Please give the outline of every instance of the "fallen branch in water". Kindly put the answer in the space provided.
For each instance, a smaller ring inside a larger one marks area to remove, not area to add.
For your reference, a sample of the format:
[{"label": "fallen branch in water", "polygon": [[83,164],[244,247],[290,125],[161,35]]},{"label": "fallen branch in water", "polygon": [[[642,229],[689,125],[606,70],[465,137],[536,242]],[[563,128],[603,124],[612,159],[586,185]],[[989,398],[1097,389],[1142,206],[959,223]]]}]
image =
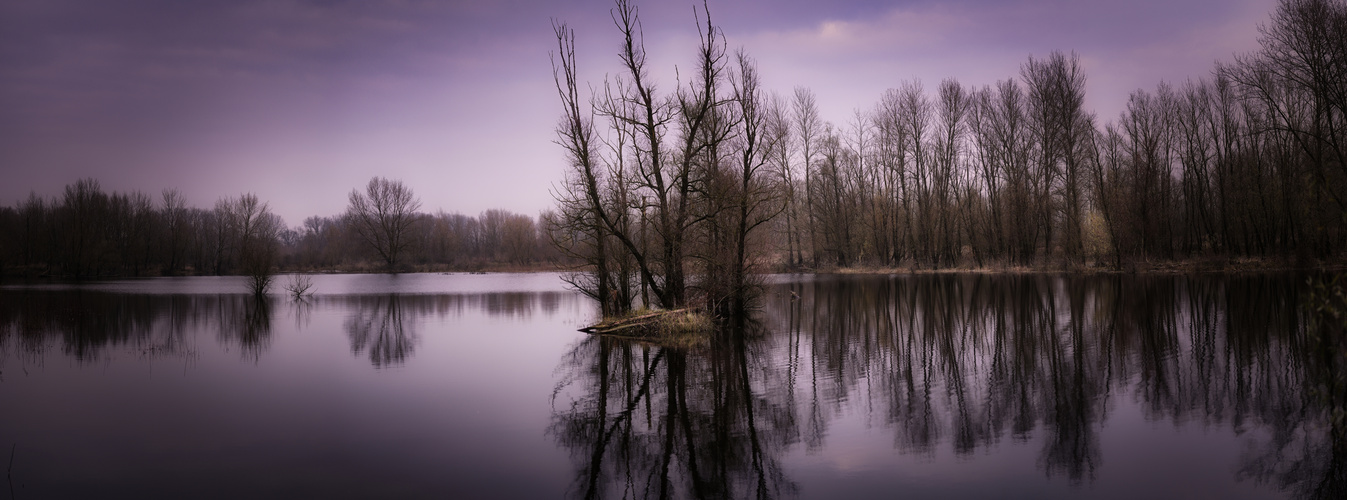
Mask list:
[{"label": "fallen branch in water", "polygon": [[606,334],[641,326],[649,326],[660,319],[676,314],[690,312],[691,308],[681,308],[683,309],[657,311],[632,317],[607,319],[593,325],[578,330],[582,332],[596,334]]},{"label": "fallen branch in water", "polygon": [[578,330],[587,333],[656,342],[662,345],[682,346],[687,347],[700,344],[706,339],[706,334],[714,330],[714,322],[702,311],[692,308],[683,308],[674,310],[658,311],[625,318],[610,318],[588,327]]}]

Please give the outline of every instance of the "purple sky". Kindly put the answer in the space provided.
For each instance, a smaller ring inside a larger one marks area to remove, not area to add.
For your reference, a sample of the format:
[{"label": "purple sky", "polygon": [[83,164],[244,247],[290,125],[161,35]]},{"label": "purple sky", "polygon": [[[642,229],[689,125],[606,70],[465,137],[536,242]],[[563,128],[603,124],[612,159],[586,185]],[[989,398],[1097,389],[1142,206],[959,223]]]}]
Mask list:
[{"label": "purple sky", "polygon": [[[551,142],[559,110],[547,54],[554,49],[552,17],[576,27],[581,71],[596,85],[617,66],[617,36],[609,20],[609,0],[513,0],[489,2],[404,0],[250,1],[188,2],[173,0],[5,0],[0,8],[0,204],[11,205],[31,191],[50,197],[80,177],[97,177],[108,191],[181,189],[192,206],[210,207],[218,197],[254,191],[292,226],[311,215],[333,215],[345,210],[347,192],[376,175],[403,180],[421,197],[424,209],[476,214],[492,207],[533,214],[553,204],[549,191],[563,173],[562,151]],[[1134,0],[1130,1],[994,0],[862,2],[712,0],[712,17],[724,28],[731,48],[743,47],[756,58],[766,87],[787,94],[798,84],[814,89],[825,118],[842,125],[856,108],[870,109],[884,90],[916,77],[931,91],[946,76],[977,86],[1014,76],[1029,55],[1043,56],[1056,49],[1079,52],[1087,74],[1087,106],[1112,121],[1132,90],[1209,75],[1214,63],[1257,48],[1257,28],[1275,7],[1275,0]],[[664,90],[672,87],[674,66],[688,67],[697,43],[691,1],[639,1],[654,73]]]}]

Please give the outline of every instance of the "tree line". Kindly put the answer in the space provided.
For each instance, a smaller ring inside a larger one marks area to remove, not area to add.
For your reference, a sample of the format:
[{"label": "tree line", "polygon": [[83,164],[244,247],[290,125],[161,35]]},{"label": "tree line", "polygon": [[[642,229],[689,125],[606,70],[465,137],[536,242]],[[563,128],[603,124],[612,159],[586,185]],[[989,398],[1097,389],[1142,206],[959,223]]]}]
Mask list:
[{"label": "tree line", "polygon": [[0,206],[0,271],[9,276],[45,276],[81,279],[114,276],[197,275],[240,275],[266,277],[277,271],[361,271],[472,270],[487,268],[552,266],[560,264],[561,255],[552,248],[534,217],[502,210],[488,210],[476,217],[455,213],[423,213],[411,190],[399,181],[375,177],[363,191],[353,189],[345,214],[309,217],[296,227],[289,227],[252,192],[219,199],[212,208],[189,207],[180,191],[168,188],[157,198],[140,191],[106,193],[96,179],[82,179],[66,187],[60,196],[45,198],[34,193],[11,206]]},{"label": "tree line", "polygon": [[636,6],[617,0],[611,15],[619,33],[619,71],[581,97],[573,30],[563,24],[554,25],[558,46],[552,62],[563,113],[556,134],[569,163],[555,216],[546,220],[566,254],[589,263],[593,271],[572,277],[579,289],[600,300],[606,313],[622,313],[637,299],[671,308],[698,301],[720,308],[741,306],[755,268],[810,269],[855,266],[930,268],[1036,266],[1125,268],[1137,263],[1186,259],[1277,258],[1307,264],[1342,258],[1347,231],[1347,3],[1340,0],[1283,0],[1261,31],[1261,49],[1218,65],[1205,77],[1133,91],[1122,114],[1108,121],[1085,109],[1086,76],[1076,53],[1059,52],[1026,60],[1018,75],[978,88],[948,78],[930,90],[917,80],[900,83],[841,125],[823,120],[814,91],[799,86],[786,96],[760,89],[757,65],[743,50],[732,53],[706,7],[696,12],[700,39],[693,66],[665,90],[650,78]]}]

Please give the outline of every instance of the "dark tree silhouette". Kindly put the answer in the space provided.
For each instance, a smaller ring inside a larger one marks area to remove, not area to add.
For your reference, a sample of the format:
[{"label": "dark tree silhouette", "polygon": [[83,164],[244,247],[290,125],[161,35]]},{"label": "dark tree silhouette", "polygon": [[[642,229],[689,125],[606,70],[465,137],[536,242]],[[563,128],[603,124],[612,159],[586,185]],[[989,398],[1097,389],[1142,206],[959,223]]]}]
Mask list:
[{"label": "dark tree silhouette", "polygon": [[415,198],[411,190],[400,181],[390,180],[380,177],[370,179],[364,193],[354,189],[349,195],[349,203],[346,216],[352,229],[380,258],[389,272],[395,271],[400,258],[412,240],[411,235],[412,228],[419,220],[415,213],[420,209],[420,201]]}]

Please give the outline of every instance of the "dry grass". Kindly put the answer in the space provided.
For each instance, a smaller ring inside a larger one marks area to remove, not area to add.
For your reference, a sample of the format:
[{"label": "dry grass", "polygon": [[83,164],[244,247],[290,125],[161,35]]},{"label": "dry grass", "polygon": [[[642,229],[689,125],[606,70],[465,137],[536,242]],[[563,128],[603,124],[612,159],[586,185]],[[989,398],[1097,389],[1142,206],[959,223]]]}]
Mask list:
[{"label": "dry grass", "polygon": [[715,325],[709,315],[701,311],[689,310],[664,315],[659,318],[658,327],[661,331],[667,334],[702,333],[713,331]]}]

